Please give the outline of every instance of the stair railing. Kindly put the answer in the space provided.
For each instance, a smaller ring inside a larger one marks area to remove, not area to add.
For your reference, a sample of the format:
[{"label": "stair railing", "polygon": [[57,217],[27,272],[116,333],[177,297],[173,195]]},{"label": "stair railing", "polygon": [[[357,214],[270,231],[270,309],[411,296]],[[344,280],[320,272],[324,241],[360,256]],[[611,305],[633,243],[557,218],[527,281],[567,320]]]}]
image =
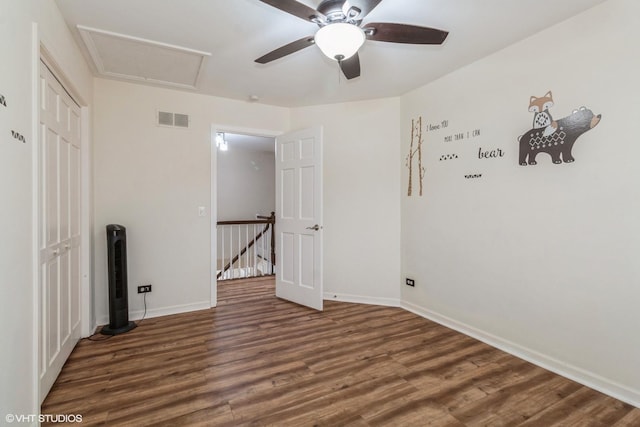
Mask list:
[{"label": "stair railing", "polygon": [[276,260],[275,249],[275,215],[273,211],[270,216],[257,216],[255,220],[217,221],[218,253],[220,257],[217,262],[217,279],[222,280],[262,276],[267,275],[273,275]]}]

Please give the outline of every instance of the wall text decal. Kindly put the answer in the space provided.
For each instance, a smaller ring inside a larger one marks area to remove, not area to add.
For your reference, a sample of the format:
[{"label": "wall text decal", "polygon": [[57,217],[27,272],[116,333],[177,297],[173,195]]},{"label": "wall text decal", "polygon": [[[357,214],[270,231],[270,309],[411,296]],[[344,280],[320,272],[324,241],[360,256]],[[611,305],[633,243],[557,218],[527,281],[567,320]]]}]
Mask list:
[{"label": "wall text decal", "polygon": [[3,107],[7,107],[7,105],[6,100],[4,95],[0,95],[0,105],[5,106]]},{"label": "wall text decal", "polygon": [[25,137],[21,134],[17,132],[12,130],[11,133],[13,138],[14,138],[23,143],[26,143],[26,141]]},{"label": "wall text decal", "polygon": [[[458,141],[469,140],[476,138],[481,136],[481,129],[476,128],[469,130],[461,131],[449,134],[444,136],[443,140],[445,143]],[[449,128],[449,121],[450,120],[446,119],[439,122],[427,124],[425,128],[425,132],[433,132],[443,130]]]},{"label": "wall text decal", "polygon": [[479,147],[478,154],[478,159],[483,159],[498,158],[503,157],[505,153],[502,149],[498,148],[491,150],[485,150],[484,151],[482,147]]},{"label": "wall text decal", "polygon": [[[460,143],[464,143],[464,149],[461,144],[457,150],[462,150],[455,153],[447,152],[441,155],[439,159],[440,162],[450,162],[448,161],[468,158],[470,160],[472,157],[471,151],[474,143],[481,143],[483,134],[481,128],[469,126],[465,129],[460,130],[450,127],[450,119],[445,119],[436,123],[432,123],[427,126],[427,131],[431,132],[438,131],[446,132],[444,136],[436,137],[447,146],[447,150],[451,150],[451,144]],[[501,148],[485,149],[478,147],[476,160],[497,159],[501,158],[505,156],[505,150]],[[463,176],[467,179],[478,179],[482,177],[482,173],[468,173]]]},{"label": "wall text decal", "polygon": [[481,136],[481,129],[474,129],[472,130],[463,132],[459,132],[454,134],[445,136],[444,138],[444,142],[450,142],[468,140]]},{"label": "wall text decal", "polygon": [[448,120],[444,120],[438,123],[428,124],[426,131],[435,131],[449,127],[448,126]]}]

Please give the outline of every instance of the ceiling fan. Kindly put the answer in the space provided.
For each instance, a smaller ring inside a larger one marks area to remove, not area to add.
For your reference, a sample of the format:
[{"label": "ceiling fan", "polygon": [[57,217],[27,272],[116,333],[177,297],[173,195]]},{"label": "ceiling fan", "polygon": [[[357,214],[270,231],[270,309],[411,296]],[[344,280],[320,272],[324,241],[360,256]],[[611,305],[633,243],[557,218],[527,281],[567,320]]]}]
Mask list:
[{"label": "ceiling fan", "polygon": [[323,0],[316,10],[295,0],[259,0],[265,3],[290,14],[318,25],[319,29],[313,36],[305,37],[278,48],[255,60],[256,63],[265,64],[316,44],[326,56],[338,62],[343,73],[347,79],[352,79],[360,76],[360,63],[358,52],[365,40],[411,44],[427,44],[438,45],[442,44],[448,35],[448,31],[425,27],[392,23],[367,23],[362,25],[363,20],[382,0]]}]

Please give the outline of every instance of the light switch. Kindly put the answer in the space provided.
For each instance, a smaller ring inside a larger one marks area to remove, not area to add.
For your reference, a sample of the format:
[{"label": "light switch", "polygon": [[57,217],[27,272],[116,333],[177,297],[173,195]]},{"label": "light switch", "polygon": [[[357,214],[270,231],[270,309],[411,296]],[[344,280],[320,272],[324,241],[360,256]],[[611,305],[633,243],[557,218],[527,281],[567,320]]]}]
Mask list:
[{"label": "light switch", "polygon": [[198,209],[198,213],[199,217],[203,217],[206,216],[206,207],[202,206],[201,205]]}]

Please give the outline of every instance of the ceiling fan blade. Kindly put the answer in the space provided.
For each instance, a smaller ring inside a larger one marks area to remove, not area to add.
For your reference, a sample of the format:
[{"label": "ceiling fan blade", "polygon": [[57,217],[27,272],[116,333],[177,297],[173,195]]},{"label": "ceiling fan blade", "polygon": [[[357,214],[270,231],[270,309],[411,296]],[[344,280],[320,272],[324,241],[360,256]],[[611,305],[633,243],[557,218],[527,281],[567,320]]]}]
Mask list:
[{"label": "ceiling fan blade", "polygon": [[256,63],[265,64],[301,50],[314,44],[314,36],[309,36],[290,43],[272,51],[255,60]]},{"label": "ceiling fan blade", "polygon": [[259,0],[261,1],[283,11],[298,17],[302,19],[307,20],[313,22],[314,17],[315,17],[323,21],[327,18],[323,14],[295,0]]},{"label": "ceiling fan blade", "polygon": [[343,10],[344,14],[348,16],[348,11],[355,7],[360,10],[360,14],[356,18],[359,22],[374,9],[382,0],[346,0],[343,6]]},{"label": "ceiling fan blade", "polygon": [[447,31],[431,28],[403,24],[387,23],[367,23],[363,29],[367,35],[367,39],[377,41],[412,44],[429,44],[438,45],[443,43],[448,35]]},{"label": "ceiling fan blade", "polygon": [[360,66],[360,62],[358,52],[356,54],[349,58],[345,60],[339,62],[341,70],[347,79],[352,79],[360,76],[361,70]]}]

